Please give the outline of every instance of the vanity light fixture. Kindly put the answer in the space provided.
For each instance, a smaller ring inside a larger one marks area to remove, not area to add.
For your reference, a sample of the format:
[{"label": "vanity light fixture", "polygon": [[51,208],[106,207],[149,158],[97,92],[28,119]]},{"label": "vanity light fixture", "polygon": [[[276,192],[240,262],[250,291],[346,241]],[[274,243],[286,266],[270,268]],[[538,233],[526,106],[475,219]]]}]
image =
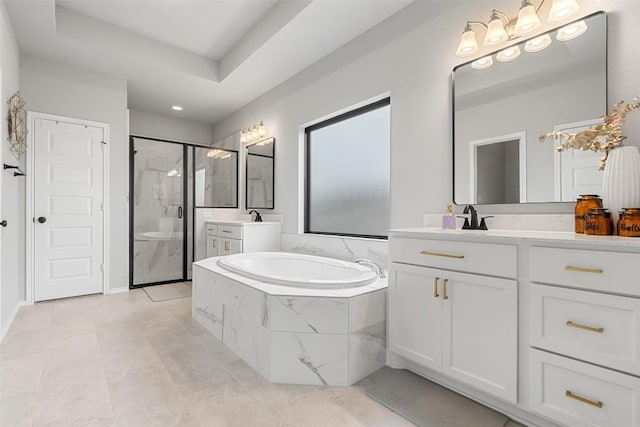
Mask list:
[{"label": "vanity light fixture", "polygon": [[170,108],[172,108],[172,110],[177,111],[182,111],[183,109],[183,107],[178,105],[174,105]]},{"label": "vanity light fixture", "polygon": [[[479,51],[480,47],[477,40],[477,36],[471,24],[479,24],[486,28],[482,46],[494,46],[534,32],[542,27],[542,22],[538,14],[545,0],[541,0],[536,9],[531,0],[523,0],[516,18],[510,19],[508,15],[498,10],[493,10],[490,16],[488,24],[478,21],[467,21],[455,54],[460,57],[470,56]],[[570,17],[580,10],[576,0],[554,0],[546,22],[556,22]]]},{"label": "vanity light fixture", "polygon": [[526,42],[524,49],[527,52],[538,52],[544,50],[552,44],[552,40],[548,33],[538,37],[537,37]]},{"label": "vanity light fixture", "polygon": [[556,38],[559,41],[567,41],[578,37],[586,32],[588,28],[584,20],[582,20],[566,26],[559,29]]},{"label": "vanity light fixture", "polygon": [[512,46],[501,51],[496,55],[496,59],[501,62],[508,62],[513,60],[519,57],[521,54],[520,48],[517,46]]},{"label": "vanity light fixture", "polygon": [[493,60],[491,55],[487,56],[479,59],[471,63],[472,68],[479,70],[486,69],[492,66],[493,64]]},{"label": "vanity light fixture", "polygon": [[568,17],[572,16],[580,10],[576,0],[554,0],[548,15],[547,22],[551,23],[563,20]]},{"label": "vanity light fixture", "polygon": [[169,177],[181,177],[181,176],[180,172],[176,169],[173,169],[169,171],[168,170],[167,175]]},{"label": "vanity light fixture", "polygon": [[267,130],[262,120],[259,125],[255,124],[252,125],[247,128],[242,130],[241,134],[240,143],[246,143],[251,142],[262,138],[267,135]]}]

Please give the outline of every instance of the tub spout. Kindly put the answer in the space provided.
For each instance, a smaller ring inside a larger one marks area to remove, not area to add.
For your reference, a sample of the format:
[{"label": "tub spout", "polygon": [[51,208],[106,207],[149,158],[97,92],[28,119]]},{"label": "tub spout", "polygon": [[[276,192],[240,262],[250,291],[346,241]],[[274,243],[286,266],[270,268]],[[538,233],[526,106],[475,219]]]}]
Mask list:
[{"label": "tub spout", "polygon": [[370,268],[376,273],[378,277],[382,278],[386,278],[387,277],[385,272],[383,268],[379,265],[373,261],[368,259],[358,259],[354,261],[354,262],[361,265],[366,266]]}]

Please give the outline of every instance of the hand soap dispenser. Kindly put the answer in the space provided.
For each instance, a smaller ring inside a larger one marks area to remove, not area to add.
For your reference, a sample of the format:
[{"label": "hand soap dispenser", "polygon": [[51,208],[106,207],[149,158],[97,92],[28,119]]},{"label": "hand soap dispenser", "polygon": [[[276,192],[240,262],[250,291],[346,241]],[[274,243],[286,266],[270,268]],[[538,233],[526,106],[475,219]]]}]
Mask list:
[{"label": "hand soap dispenser", "polygon": [[454,215],[453,214],[452,209],[452,205],[448,204],[450,205],[447,205],[447,211],[445,215],[443,215],[442,222],[442,228],[445,229],[455,229],[456,227],[456,220]]}]

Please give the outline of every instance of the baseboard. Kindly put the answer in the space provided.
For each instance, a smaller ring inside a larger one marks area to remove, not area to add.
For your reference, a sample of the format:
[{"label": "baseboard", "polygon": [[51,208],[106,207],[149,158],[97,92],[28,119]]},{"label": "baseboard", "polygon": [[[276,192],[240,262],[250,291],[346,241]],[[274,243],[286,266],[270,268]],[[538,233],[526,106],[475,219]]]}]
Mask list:
[{"label": "baseboard", "polygon": [[105,291],[105,295],[110,295],[114,294],[127,293],[129,292],[129,288],[127,287],[121,287],[119,288],[109,289],[106,293]]},{"label": "baseboard", "polygon": [[32,304],[28,304],[26,301],[22,301],[17,304],[15,308],[7,320],[7,324],[6,328],[4,322],[2,325],[2,330],[0,336],[0,342],[1,344],[5,337],[17,315],[21,307],[30,305]]}]

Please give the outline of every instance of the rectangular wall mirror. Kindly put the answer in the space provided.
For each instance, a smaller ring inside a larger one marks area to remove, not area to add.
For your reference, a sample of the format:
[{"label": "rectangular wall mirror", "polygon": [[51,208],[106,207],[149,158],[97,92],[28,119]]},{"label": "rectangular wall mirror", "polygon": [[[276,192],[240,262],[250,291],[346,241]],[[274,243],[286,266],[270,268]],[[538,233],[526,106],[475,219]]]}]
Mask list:
[{"label": "rectangular wall mirror", "polygon": [[274,209],[274,172],[275,150],[275,138],[272,137],[246,146],[246,209]]},{"label": "rectangular wall mirror", "polygon": [[605,12],[598,12],[562,27],[502,49],[473,62],[463,64],[453,69],[453,161],[454,201],[458,204],[501,204],[543,202],[574,202],[579,194],[601,194],[602,172],[598,170],[598,160],[603,154],[573,150],[557,154],[554,141],[539,142],[539,135],[555,130],[575,132],[599,122],[607,107],[607,21]]}]

